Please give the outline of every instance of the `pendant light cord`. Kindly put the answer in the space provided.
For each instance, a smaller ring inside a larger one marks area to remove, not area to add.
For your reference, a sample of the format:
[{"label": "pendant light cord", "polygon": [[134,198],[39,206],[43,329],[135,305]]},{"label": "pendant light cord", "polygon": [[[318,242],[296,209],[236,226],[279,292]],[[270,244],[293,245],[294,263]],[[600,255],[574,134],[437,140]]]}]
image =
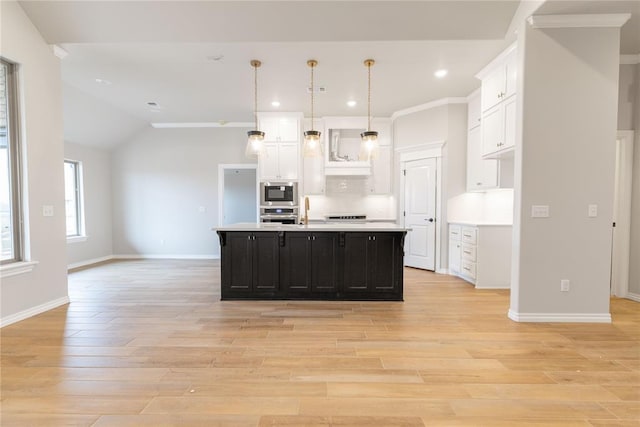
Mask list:
[{"label": "pendant light cord", "polygon": [[371,132],[371,115],[370,111],[371,101],[371,63],[367,63],[368,75],[368,126],[367,130]]},{"label": "pendant light cord", "polygon": [[255,129],[258,130],[257,113],[257,107],[258,97],[257,90],[258,92],[257,79],[257,64],[254,64],[254,117]]},{"label": "pendant light cord", "polygon": [[314,70],[315,66],[311,65],[311,117],[311,128],[313,131],[314,127]]}]

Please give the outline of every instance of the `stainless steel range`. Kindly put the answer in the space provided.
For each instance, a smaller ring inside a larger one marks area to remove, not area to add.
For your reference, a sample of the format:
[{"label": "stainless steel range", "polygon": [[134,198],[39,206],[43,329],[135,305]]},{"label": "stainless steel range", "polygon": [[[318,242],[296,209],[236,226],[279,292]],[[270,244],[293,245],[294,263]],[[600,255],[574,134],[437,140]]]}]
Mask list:
[{"label": "stainless steel range", "polygon": [[367,220],[366,214],[348,213],[342,213],[338,214],[329,214],[325,215],[325,223],[366,223],[366,218]]}]

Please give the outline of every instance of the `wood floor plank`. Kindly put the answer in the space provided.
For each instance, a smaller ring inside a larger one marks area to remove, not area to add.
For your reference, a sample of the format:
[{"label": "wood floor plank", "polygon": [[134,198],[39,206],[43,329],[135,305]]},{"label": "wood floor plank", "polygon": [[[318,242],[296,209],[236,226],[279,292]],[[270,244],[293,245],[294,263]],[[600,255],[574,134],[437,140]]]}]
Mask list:
[{"label": "wood floor plank", "polygon": [[83,269],[68,275],[71,303],[0,329],[1,426],[226,426],[392,427],[439,426],[539,427],[636,426],[640,424],[640,310],[637,302],[611,298],[612,324],[519,323],[508,320],[509,290],[478,290],[458,278],[405,268],[405,302],[220,301],[220,272],[218,260],[126,260]]}]

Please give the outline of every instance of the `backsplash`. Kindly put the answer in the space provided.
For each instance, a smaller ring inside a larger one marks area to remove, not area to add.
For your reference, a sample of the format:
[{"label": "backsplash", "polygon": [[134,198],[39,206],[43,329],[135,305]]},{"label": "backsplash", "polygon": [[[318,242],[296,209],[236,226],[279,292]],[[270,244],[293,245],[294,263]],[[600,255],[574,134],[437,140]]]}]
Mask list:
[{"label": "backsplash", "polygon": [[[326,177],[326,195],[308,195],[310,202],[309,219],[314,220],[323,220],[325,215],[330,214],[367,214],[367,219],[396,221],[396,199],[391,195],[367,195],[367,177],[339,177]],[[300,207],[304,206],[302,195]]]},{"label": "backsplash", "polygon": [[488,223],[499,224],[513,224],[513,189],[501,189],[499,190],[493,190],[482,193],[464,193],[448,200],[447,207],[447,222],[454,222]]}]

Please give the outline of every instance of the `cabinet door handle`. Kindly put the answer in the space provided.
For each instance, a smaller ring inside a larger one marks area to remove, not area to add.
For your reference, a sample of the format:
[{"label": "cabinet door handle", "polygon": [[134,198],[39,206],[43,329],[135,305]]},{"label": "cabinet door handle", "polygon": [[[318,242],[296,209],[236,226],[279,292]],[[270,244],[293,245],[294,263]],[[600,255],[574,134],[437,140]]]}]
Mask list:
[{"label": "cabinet door handle", "polygon": [[249,240],[251,240],[251,236],[250,235],[246,238]]},{"label": "cabinet door handle", "polygon": [[316,240],[316,236],[312,236],[312,240],[316,241],[314,240]]},{"label": "cabinet door handle", "polygon": [[470,272],[470,269],[466,267],[463,267],[463,269]]},{"label": "cabinet door handle", "polygon": [[373,240],[375,241],[376,240],[376,236],[373,236]]},{"label": "cabinet door handle", "polygon": [[311,236],[308,236],[308,240],[310,241],[311,240]]},{"label": "cabinet door handle", "polygon": [[478,186],[482,185],[482,182],[477,182],[476,185]]},{"label": "cabinet door handle", "polygon": [[470,256],[471,252],[469,251],[464,251],[465,254],[469,254]]}]

